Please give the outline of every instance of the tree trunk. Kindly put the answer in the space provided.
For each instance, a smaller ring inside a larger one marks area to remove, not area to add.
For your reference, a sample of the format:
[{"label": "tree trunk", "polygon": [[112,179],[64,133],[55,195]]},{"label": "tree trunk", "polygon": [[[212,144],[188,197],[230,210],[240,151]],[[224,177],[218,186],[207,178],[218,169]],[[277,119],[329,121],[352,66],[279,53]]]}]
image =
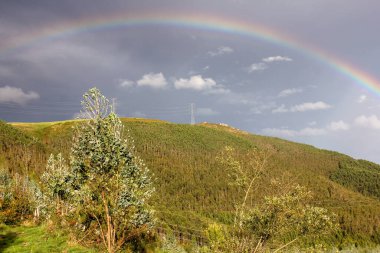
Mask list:
[{"label": "tree trunk", "polygon": [[102,198],[105,210],[106,215],[107,233],[106,237],[107,241],[107,251],[110,253],[114,253],[114,249],[115,235],[113,228],[112,222],[112,218],[110,215],[107,200],[106,202],[104,191],[102,193]]}]

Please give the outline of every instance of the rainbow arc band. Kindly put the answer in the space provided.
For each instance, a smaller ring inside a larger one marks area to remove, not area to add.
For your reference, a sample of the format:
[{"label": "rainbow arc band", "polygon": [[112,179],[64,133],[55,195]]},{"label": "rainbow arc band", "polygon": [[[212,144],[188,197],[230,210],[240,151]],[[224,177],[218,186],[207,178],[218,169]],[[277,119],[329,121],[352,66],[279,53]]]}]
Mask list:
[{"label": "rainbow arc band", "polygon": [[20,49],[30,47],[53,40],[57,40],[78,34],[100,30],[123,27],[132,27],[156,25],[191,28],[238,35],[266,41],[279,46],[289,48],[299,52],[330,67],[350,79],[356,84],[361,87],[380,96],[380,82],[370,75],[349,63],[333,55],[311,45],[284,34],[261,25],[212,14],[200,13],[148,12],[137,13],[127,13],[114,13],[110,15],[88,17],[81,19],[52,25],[41,31],[33,31],[10,41],[4,46],[0,48],[0,58]]}]

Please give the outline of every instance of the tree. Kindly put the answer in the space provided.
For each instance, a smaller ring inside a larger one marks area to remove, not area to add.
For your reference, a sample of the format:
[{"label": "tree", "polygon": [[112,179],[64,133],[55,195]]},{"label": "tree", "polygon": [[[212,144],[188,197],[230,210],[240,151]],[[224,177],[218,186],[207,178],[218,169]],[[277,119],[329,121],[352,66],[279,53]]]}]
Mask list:
[{"label": "tree", "polygon": [[[334,215],[330,213],[326,209],[308,204],[311,199],[311,192],[307,191],[306,188],[296,184],[286,185],[276,180],[272,180],[270,187],[277,187],[276,195],[264,197],[264,202],[260,204],[258,203],[253,207],[246,204],[248,197],[254,188],[255,184],[262,174],[273,151],[270,147],[260,150],[256,148],[251,151],[248,155],[248,162],[243,163],[238,157],[234,149],[230,147],[226,147],[221,153],[219,159],[225,167],[231,179],[231,183],[236,185],[242,189],[244,196],[241,202],[237,203],[234,225],[238,230],[232,232],[225,237],[223,241],[210,238],[210,242],[217,242],[217,246],[219,250],[239,252],[258,252],[265,251],[266,243],[271,242],[271,246],[275,246],[278,248],[273,252],[278,252],[298,240],[310,237],[314,239],[322,235],[330,233],[337,228]],[[223,233],[223,229],[217,232]],[[275,245],[276,239],[279,244]]]},{"label": "tree", "polygon": [[69,167],[61,153],[56,156],[51,154],[48,160],[47,164],[46,169],[41,177],[41,181],[43,189],[43,195],[38,195],[39,203],[36,209],[35,214],[36,218],[39,218],[40,214],[47,215],[49,219],[53,216],[62,216],[66,214],[69,209],[67,201],[70,197],[70,186],[69,182],[70,178],[70,171]]},{"label": "tree", "polygon": [[[244,227],[258,237],[263,245],[270,241],[274,244],[277,242],[281,245],[286,238],[292,239],[285,244],[288,245],[298,240],[306,239],[311,237],[313,241],[323,235],[330,233],[335,230],[337,226],[334,215],[330,213],[325,208],[313,206],[309,204],[312,196],[310,191],[303,187],[297,184],[292,184],[289,189],[283,190],[278,190],[279,194],[272,196],[265,196],[263,204],[249,210],[244,221]],[[282,183],[276,182],[278,187],[284,189]],[[271,187],[275,187],[273,184]]]},{"label": "tree", "polygon": [[[273,152],[271,147],[267,147],[263,149],[254,148],[245,154],[244,162],[238,159],[238,154],[232,147],[226,146],[218,157],[218,159],[225,168],[231,180],[231,184],[240,188],[244,194],[242,199],[235,204],[235,208],[234,227],[232,231],[228,231],[217,225],[211,224],[206,231],[210,242],[211,249],[215,252],[239,252],[243,253],[248,252],[259,252],[261,245],[260,241],[257,242],[255,235],[246,230],[245,221],[247,214],[252,207],[247,206],[247,201],[255,186],[256,181],[261,177],[267,165],[268,160]],[[211,236],[209,235],[219,235],[217,236]]]},{"label": "tree", "polygon": [[264,171],[264,170],[272,151],[268,146],[265,150],[260,150],[256,148],[253,149],[246,155],[248,162],[245,164],[238,159],[236,152],[232,147],[226,146],[222,152],[218,159],[225,167],[231,180],[231,184],[238,186],[244,192],[244,196],[241,202],[236,203],[236,212],[234,222],[235,226],[241,227],[244,215],[247,210],[246,202],[253,189],[255,183],[260,177]]},{"label": "tree", "polygon": [[[55,196],[60,201],[65,201],[68,208],[67,218],[69,224],[76,228],[80,236],[96,242],[103,243],[108,252],[115,252],[122,248],[128,240],[136,237],[141,233],[149,229],[153,224],[152,211],[147,202],[154,190],[149,171],[140,158],[135,155],[132,138],[125,133],[121,121],[113,111],[108,99],[95,87],[84,94],[82,103],[83,109],[82,114],[85,118],[76,127],[72,142],[69,171],[67,175],[53,176],[58,173],[57,166],[49,166],[56,169],[50,169],[50,176],[44,177],[48,182],[51,197]],[[55,159],[51,158],[50,163]]]}]

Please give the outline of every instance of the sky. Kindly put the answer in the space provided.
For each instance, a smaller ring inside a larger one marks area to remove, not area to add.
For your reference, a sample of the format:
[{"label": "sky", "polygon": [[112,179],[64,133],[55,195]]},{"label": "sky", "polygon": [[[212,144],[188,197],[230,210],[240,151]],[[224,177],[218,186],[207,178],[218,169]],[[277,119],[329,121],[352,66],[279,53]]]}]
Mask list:
[{"label": "sky", "polygon": [[62,120],[75,118],[79,114],[81,97],[90,87],[97,87],[110,99],[114,98],[117,113],[124,117],[154,118],[179,123],[190,123],[192,102],[196,122],[223,123],[255,134],[274,136],[347,154],[351,156],[380,163],[380,36],[378,25],[380,21],[380,2],[376,0],[276,0],[267,1],[245,0],[204,0],[200,1],[148,0],[123,1],[83,0],[52,1],[2,0],[0,4],[0,119],[10,122],[33,122]]}]

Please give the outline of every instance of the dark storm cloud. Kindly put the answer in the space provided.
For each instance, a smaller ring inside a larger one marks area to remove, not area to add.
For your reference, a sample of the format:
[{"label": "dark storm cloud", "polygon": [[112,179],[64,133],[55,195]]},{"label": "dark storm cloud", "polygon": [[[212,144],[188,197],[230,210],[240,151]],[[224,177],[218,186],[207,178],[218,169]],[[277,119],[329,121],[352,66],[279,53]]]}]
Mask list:
[{"label": "dark storm cloud", "polygon": [[[248,1],[243,0],[175,1],[102,1],[98,0],[38,1],[18,1],[0,1],[0,118],[10,121],[34,121],[55,120],[72,118],[80,109],[81,94],[92,86],[97,86],[109,97],[117,98],[117,112],[121,115],[131,115],[158,118],[178,122],[190,122],[190,103],[196,103],[198,121],[224,122],[248,131],[273,134],[327,148],[332,148],[358,156],[378,161],[376,147],[380,146],[374,137],[380,131],[376,129],[370,129],[367,134],[359,134],[362,125],[354,123],[358,117],[368,124],[380,117],[376,108],[380,103],[379,99],[359,87],[357,83],[314,57],[299,48],[290,48],[250,37],[207,30],[177,26],[148,25],[131,27],[117,26],[105,29],[85,30],[56,38],[42,39],[13,48],[8,44],[21,41],[23,36],[41,33],[44,29],[68,22],[99,17],[111,16],[115,13],[171,12],[175,14],[188,13],[205,13],[269,27],[297,40],[304,46],[313,45],[356,65],[380,79],[376,68],[380,54],[380,37],[378,31],[379,16],[377,12],[380,6],[379,1],[313,0],[300,0]],[[360,150],[341,141],[347,135],[352,142],[367,141],[372,144]],[[302,105],[315,105],[316,103],[330,105],[328,110],[294,110]],[[256,63],[265,66],[258,71],[249,71]],[[163,86],[159,89],[153,87],[157,80]],[[360,95],[366,96],[366,101],[358,103]],[[138,85],[144,80],[152,85]],[[183,89],[177,89],[181,79]],[[289,112],[272,113],[281,109]],[[207,87],[208,90],[193,87]]]}]

